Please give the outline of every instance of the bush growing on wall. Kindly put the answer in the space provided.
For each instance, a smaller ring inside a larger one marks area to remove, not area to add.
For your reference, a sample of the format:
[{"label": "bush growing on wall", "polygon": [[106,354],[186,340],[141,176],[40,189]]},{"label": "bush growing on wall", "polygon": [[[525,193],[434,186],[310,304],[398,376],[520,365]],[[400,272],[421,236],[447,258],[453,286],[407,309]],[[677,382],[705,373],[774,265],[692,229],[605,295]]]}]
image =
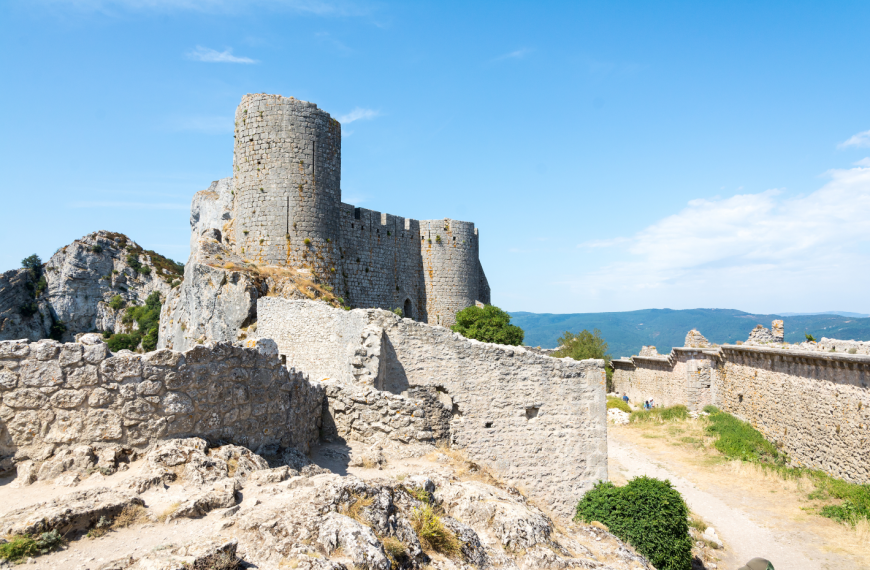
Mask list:
[{"label": "bush growing on wall", "polygon": [[673,488],[669,482],[647,477],[637,477],[623,487],[616,487],[610,482],[600,482],[577,504],[575,520],[589,522],[597,521],[605,524],[613,534],[631,544],[659,570],[690,570],[692,563],[692,540],[688,532],[688,509],[680,493]]},{"label": "bush growing on wall", "polygon": [[517,346],[522,344],[524,332],[521,328],[510,324],[510,315],[501,309],[492,305],[486,305],[485,307],[471,306],[459,311],[456,315],[456,324],[451,326],[451,330],[467,337],[485,342]]}]

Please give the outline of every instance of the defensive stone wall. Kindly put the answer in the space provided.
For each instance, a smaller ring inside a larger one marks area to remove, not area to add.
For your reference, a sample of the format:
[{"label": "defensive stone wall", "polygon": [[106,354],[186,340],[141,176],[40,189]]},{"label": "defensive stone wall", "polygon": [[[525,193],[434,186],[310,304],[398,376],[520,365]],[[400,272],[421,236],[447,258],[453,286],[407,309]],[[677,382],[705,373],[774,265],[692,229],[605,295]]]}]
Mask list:
[{"label": "defensive stone wall", "polygon": [[250,348],[223,343],[202,345],[182,353],[163,349],[140,355],[125,350],[112,355],[98,334],[86,334],[78,342],[62,344],[54,341],[0,341],[0,456],[8,459],[43,461],[58,451],[82,445],[111,445],[143,449],[156,440],[172,437],[199,436],[211,441],[239,444],[254,450],[265,444],[295,447],[307,453],[311,444],[317,440],[324,394],[321,386],[312,385],[302,373],[282,367],[274,342],[268,340],[250,341]]},{"label": "defensive stone wall", "polygon": [[[667,406],[681,404],[697,411],[709,403],[748,422],[788,454],[793,464],[822,470],[844,480],[861,483],[870,483],[870,356],[845,352],[826,352],[777,346],[782,329],[773,326],[778,335],[768,335],[758,329],[753,331],[754,344],[732,345],[704,349],[676,348],[667,356],[637,356],[612,361],[614,389],[638,404],[652,398],[657,405]],[[757,339],[771,336],[776,339],[763,346]]]},{"label": "defensive stone wall", "polygon": [[342,270],[339,291],[349,305],[358,307],[401,308],[407,317],[423,321],[428,319],[420,241],[420,222],[353,206],[348,204],[341,204],[341,236],[340,241]]},{"label": "defensive stone wall", "polygon": [[[313,380],[326,379],[349,386],[368,386],[382,391],[411,397],[420,387],[434,390],[449,420],[451,445],[464,449],[475,460],[494,468],[506,481],[518,485],[562,515],[570,515],[578,499],[597,481],[607,478],[605,378],[602,360],[574,361],[543,356],[524,349],[469,340],[442,327],[427,325],[375,309],[344,311],[320,303],[267,297],[258,300],[258,334],[274,339],[288,364],[308,373]],[[431,424],[438,424],[433,413],[425,414]]]}]

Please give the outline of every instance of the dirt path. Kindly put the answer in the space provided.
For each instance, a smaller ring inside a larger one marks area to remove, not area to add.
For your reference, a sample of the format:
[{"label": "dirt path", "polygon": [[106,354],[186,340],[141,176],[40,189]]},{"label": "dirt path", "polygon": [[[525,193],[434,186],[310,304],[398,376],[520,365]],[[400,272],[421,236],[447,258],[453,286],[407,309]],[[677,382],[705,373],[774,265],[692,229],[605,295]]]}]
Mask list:
[{"label": "dirt path", "polygon": [[683,496],[691,510],[702,517],[713,527],[726,546],[718,567],[725,570],[735,570],[753,557],[759,556],[769,559],[778,570],[824,570],[838,568],[855,568],[854,562],[831,552],[822,552],[819,539],[770,516],[764,517],[765,508],[758,509],[754,498],[738,490],[705,485],[703,490],[693,480],[695,474],[682,463],[668,461],[667,467],[653,457],[655,453],[631,443],[618,429],[609,429],[608,440],[610,478],[627,479],[644,475],[669,480]]}]

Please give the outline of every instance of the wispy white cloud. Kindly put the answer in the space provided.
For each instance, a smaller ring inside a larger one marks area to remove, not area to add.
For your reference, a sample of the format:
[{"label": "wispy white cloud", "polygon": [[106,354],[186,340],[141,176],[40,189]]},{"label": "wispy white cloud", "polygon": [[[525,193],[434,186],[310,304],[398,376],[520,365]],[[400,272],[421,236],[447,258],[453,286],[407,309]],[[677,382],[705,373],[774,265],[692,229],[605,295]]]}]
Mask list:
[{"label": "wispy white cloud", "polygon": [[870,147],[870,129],[856,134],[851,137],[847,140],[839,144],[837,148],[844,148],[852,146],[857,147]]},{"label": "wispy white cloud", "polygon": [[371,119],[380,115],[379,111],[357,107],[348,113],[339,117],[338,120],[343,126],[359,120],[366,120]]},{"label": "wispy white cloud", "polygon": [[507,53],[506,53],[494,58],[492,61],[499,61],[509,59],[521,59],[528,55],[532,50],[528,48],[523,48]]},{"label": "wispy white cloud", "polygon": [[128,209],[146,209],[169,210],[189,210],[190,204],[170,203],[134,202],[112,201],[82,201],[72,203],[71,202],[70,207],[75,208],[105,208]]},{"label": "wispy white cloud", "polygon": [[230,63],[253,64],[258,62],[254,59],[232,55],[232,49],[228,48],[222,52],[201,46],[197,46],[195,49],[186,54],[186,58],[196,61],[215,63]]},{"label": "wispy white cloud", "polygon": [[576,292],[581,292],[600,301],[599,307],[625,306],[626,298],[635,306],[715,306],[756,310],[751,306],[812,306],[811,299],[838,300],[846,304],[865,305],[863,288],[870,275],[870,159],[863,159],[853,168],[832,170],[825,174],[830,179],[823,187],[807,195],[793,196],[779,189],[721,198],[691,200],[682,210],[651,225],[632,235],[583,243],[580,248],[612,247],[609,257],[613,262],[563,282]]}]

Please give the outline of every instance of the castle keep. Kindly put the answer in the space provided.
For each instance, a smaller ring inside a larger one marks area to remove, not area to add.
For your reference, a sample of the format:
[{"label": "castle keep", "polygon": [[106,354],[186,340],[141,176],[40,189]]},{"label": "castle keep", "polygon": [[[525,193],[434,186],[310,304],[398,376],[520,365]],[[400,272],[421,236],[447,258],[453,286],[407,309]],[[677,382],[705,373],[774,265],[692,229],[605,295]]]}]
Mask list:
[{"label": "castle keep", "polygon": [[261,264],[292,267],[309,273],[328,284],[353,307],[402,308],[404,315],[419,321],[444,325],[453,324],[455,312],[479,302],[490,303],[489,287],[478,257],[479,235],[473,223],[447,219],[418,221],[355,207],[341,202],[341,125],[314,104],[277,95],[251,94],[244,96],[236,112],[233,179],[233,248],[239,255]]}]

